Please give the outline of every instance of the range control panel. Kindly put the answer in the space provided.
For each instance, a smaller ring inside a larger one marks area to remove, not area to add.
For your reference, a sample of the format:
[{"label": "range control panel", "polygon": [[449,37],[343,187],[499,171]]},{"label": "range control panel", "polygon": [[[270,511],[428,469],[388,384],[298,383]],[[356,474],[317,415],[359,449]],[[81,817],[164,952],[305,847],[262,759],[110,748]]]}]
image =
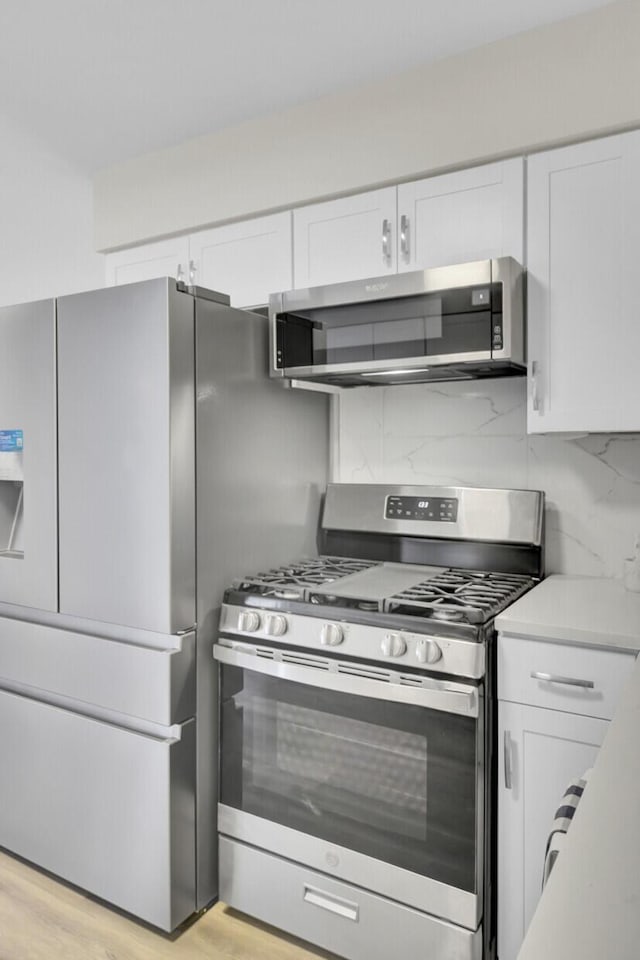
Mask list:
[{"label": "range control panel", "polygon": [[422,498],[410,496],[388,496],[386,500],[385,513],[385,519],[449,522],[457,522],[458,500],[454,498]]}]

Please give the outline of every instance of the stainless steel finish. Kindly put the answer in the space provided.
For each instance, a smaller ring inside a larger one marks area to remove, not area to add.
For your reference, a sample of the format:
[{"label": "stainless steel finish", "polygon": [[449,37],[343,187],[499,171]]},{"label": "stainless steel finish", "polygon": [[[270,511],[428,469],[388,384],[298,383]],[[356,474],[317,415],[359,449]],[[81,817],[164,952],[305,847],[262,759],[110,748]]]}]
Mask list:
[{"label": "stainless steel finish", "polygon": [[504,775],[504,782],[505,788],[509,790],[512,789],[511,747],[510,736],[509,730],[505,730],[504,734],[503,745]]},{"label": "stainless steel finish", "polygon": [[270,296],[270,312],[282,312],[351,304],[373,299],[380,300],[424,294],[476,285],[490,283],[492,278],[492,265],[496,261],[484,260],[399,274],[394,274],[380,278],[371,278],[275,294]]},{"label": "stainless steel finish", "polygon": [[[394,669],[401,669],[403,665],[414,669],[420,666],[417,651],[418,645],[426,639],[434,642],[443,655],[428,664],[428,671],[446,673],[472,679],[481,679],[485,673],[486,652],[484,644],[471,640],[454,639],[436,634],[438,624],[431,622],[428,634],[405,630],[393,631],[401,637],[406,646],[406,652],[397,659]],[[339,625],[343,633],[343,639],[340,649],[344,654],[364,660],[378,659],[380,648],[389,628],[342,621]],[[320,643],[320,631],[324,621],[318,618],[297,614],[286,614],[287,624],[286,642],[288,646],[295,646],[317,651]],[[243,631],[238,628],[238,616],[246,608],[225,604],[221,612],[220,632],[233,637],[242,637]],[[279,638],[270,638],[263,628],[251,634],[252,640],[279,647]]]},{"label": "stainless steel finish", "polygon": [[513,258],[505,257],[491,260],[492,281],[501,283],[503,288],[503,328],[502,332],[503,346],[502,350],[492,350],[494,360],[510,360],[511,362],[524,365],[526,361],[526,352],[524,310],[524,273],[522,267]]},{"label": "stainless steel finish", "polygon": [[326,623],[321,627],[320,636],[320,641],[322,645],[335,646],[340,644],[343,642],[344,636],[342,627],[338,624],[334,623]]},{"label": "stainless steel finish", "polygon": [[590,689],[594,689],[595,686],[594,681],[575,678],[565,677],[537,671],[532,671],[530,675],[532,679],[535,679],[546,682]]},{"label": "stainless steel finish", "polygon": [[0,617],[0,676],[5,687],[11,683],[23,684],[39,697],[54,694],[167,726],[187,719],[195,713],[195,632],[178,637],[155,638],[155,646],[144,646],[130,641],[126,642],[87,633]]},{"label": "stainless steel finish", "polygon": [[[218,815],[221,837],[228,837],[303,864],[308,868],[400,902],[462,926],[475,931],[482,916],[482,896],[458,889],[350,849],[236,809],[220,803]],[[221,889],[221,896],[227,901]]]},{"label": "stainless steel finish", "polygon": [[214,645],[214,658],[220,662],[252,671],[311,686],[372,698],[416,705],[431,709],[478,718],[479,710],[479,694],[476,688],[462,684],[425,677],[404,676],[400,673],[371,666],[337,661],[286,650],[269,651],[233,641]]},{"label": "stainless steel finish", "polygon": [[532,408],[535,412],[539,412],[541,408],[539,388],[539,361],[531,361],[531,386]]},{"label": "stainless steel finish", "polygon": [[304,888],[303,900],[328,911],[358,923],[359,915],[359,908],[357,903],[336,896],[323,890],[305,883]]},{"label": "stainless steel finish", "polygon": [[[328,529],[356,531],[382,532],[463,540],[474,540],[539,545],[542,540],[543,510],[543,495],[538,491],[479,488],[368,484],[329,484],[324,504],[323,526]],[[425,522],[410,520],[384,519],[387,496],[402,496],[458,498],[458,518],[456,522]]]},{"label": "stainless steel finish", "polygon": [[391,224],[388,219],[384,219],[382,225],[382,258],[385,265],[390,266],[392,262],[391,241]]},{"label": "stainless steel finish", "polygon": [[[0,726],[11,733],[0,740],[0,762],[3,772],[2,810],[0,820],[0,844],[74,884],[84,888],[159,927],[170,929],[192,912],[195,893],[194,799],[195,791],[195,724],[191,721],[159,738],[136,732],[5,691],[0,691]],[[137,788],[134,792],[122,771],[135,770]]]},{"label": "stainless steel finish", "polygon": [[[53,611],[57,610],[58,598],[56,436],[55,301],[46,300],[0,309],[0,340],[2,344],[3,365],[0,380],[0,430],[22,430],[24,435],[24,454],[2,453],[1,460],[20,458],[24,465],[22,486],[5,477],[18,476],[17,472],[4,469],[0,481],[0,515],[4,542],[0,542],[0,600]],[[22,521],[17,523],[22,508]]]},{"label": "stainless steel finish", "polygon": [[196,266],[194,260],[189,260],[189,274],[188,281],[190,286],[192,287],[195,285],[196,271]]},{"label": "stainless steel finish", "polygon": [[409,218],[407,215],[403,214],[400,219],[400,246],[401,254],[405,262],[409,262],[410,258],[409,229]]},{"label": "stainless steel finish", "polygon": [[58,300],[60,583],[60,612],[169,633],[195,623],[195,441],[193,407],[194,387],[194,298],[176,291],[174,281],[162,279],[63,297]]},{"label": "stainless steel finish", "polygon": [[[327,400],[317,393],[291,398],[267,376],[267,319],[228,307],[226,295],[177,286],[175,281],[156,280],[59,299],[60,574],[62,613],[57,612],[55,303],[28,305],[47,316],[27,346],[33,326],[16,307],[16,329],[26,341],[2,340],[12,360],[0,388],[0,405],[13,420],[15,410],[2,391],[25,354],[28,370],[14,422],[0,424],[0,429],[25,428],[25,543],[31,560],[0,559],[0,722],[6,732],[0,758],[5,775],[0,793],[0,845],[168,931],[217,897],[216,825],[217,781],[217,669],[211,654],[223,591],[237,572],[253,563],[283,562],[299,550],[314,552],[316,521],[327,465]],[[31,571],[39,562],[38,590],[53,586],[52,604],[43,593],[2,592],[4,561]],[[39,514],[42,491],[50,504],[52,534],[45,516],[33,540],[26,525]],[[246,470],[247,435],[255,435],[261,470]],[[42,453],[42,437],[50,447],[49,461]],[[198,559],[196,608],[196,533]]]},{"label": "stainless steel finish", "polygon": [[[411,374],[430,373],[425,379],[462,379],[478,376],[474,366],[492,366],[497,374],[511,364],[524,368],[525,361],[523,269],[512,257],[489,260],[472,262],[318,287],[272,294],[269,301],[271,377],[314,380],[329,377],[361,375],[363,383],[402,382],[404,375],[410,382]],[[484,284],[503,283],[502,348],[390,360],[366,361],[277,368],[275,329],[277,314],[378,301],[397,299]],[[401,253],[406,262],[409,258],[409,220],[406,216],[401,219]],[[383,226],[383,251],[386,250]],[[402,220],[406,223],[403,234]]]},{"label": "stainless steel finish", "polygon": [[[218,893],[216,808],[218,792],[217,752],[218,748],[218,676],[211,650],[217,634],[223,592],[241,570],[286,562],[300,551],[314,556],[316,527],[320,498],[326,484],[328,456],[328,399],[321,394],[305,392],[293,397],[268,376],[268,319],[218,303],[200,295],[196,301],[196,323],[197,549],[197,749],[198,795],[196,834],[198,843],[196,908],[204,908]],[[247,437],[251,437],[251,454],[258,458],[260,470],[247,463]]]}]

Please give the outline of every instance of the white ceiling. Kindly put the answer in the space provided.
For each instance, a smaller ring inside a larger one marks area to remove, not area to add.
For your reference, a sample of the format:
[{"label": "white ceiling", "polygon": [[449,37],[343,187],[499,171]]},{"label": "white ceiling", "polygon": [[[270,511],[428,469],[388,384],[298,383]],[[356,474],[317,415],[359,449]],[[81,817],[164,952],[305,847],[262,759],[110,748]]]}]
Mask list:
[{"label": "white ceiling", "polygon": [[110,164],[358,84],[386,76],[606,4],[597,0],[353,0],[120,0],[3,0],[0,4],[0,116],[44,140],[52,149],[88,173]]}]

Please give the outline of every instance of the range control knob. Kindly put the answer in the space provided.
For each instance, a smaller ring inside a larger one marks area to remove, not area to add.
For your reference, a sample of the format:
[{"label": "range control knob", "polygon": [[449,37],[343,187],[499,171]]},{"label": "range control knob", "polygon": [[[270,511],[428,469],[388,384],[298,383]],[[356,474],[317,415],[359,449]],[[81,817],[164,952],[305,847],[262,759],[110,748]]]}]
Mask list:
[{"label": "range control knob", "polygon": [[264,631],[270,636],[281,636],[286,633],[288,626],[286,618],[279,614],[276,614],[267,616]]},{"label": "range control knob", "polygon": [[406,641],[398,634],[386,634],[381,643],[381,651],[384,657],[401,657],[406,651]]},{"label": "range control knob", "polygon": [[321,645],[336,646],[342,643],[344,639],[343,631],[341,626],[335,623],[325,623],[321,629],[320,638]]},{"label": "range control knob", "polygon": [[260,627],[261,622],[259,613],[252,611],[243,611],[239,614],[237,627],[239,631],[249,633],[257,631]]},{"label": "range control knob", "polygon": [[416,657],[421,664],[430,663],[434,663],[442,657],[442,651],[438,644],[433,640],[424,638],[420,638],[416,645]]}]

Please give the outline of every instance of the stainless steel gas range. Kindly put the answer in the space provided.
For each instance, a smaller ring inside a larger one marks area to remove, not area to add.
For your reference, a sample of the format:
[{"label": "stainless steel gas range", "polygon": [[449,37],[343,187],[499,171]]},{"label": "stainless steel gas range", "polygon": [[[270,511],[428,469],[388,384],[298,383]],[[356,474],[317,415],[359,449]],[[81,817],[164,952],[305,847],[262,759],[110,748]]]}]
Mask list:
[{"label": "stainless steel gas range", "polygon": [[226,593],[214,655],[221,667],[220,898],[232,906],[352,960],[386,960],[400,949],[403,960],[487,960],[495,955],[495,835],[494,616],[535,584],[543,572],[543,494],[536,491],[335,484],[328,487],[317,541],[322,555],[239,580]]}]

